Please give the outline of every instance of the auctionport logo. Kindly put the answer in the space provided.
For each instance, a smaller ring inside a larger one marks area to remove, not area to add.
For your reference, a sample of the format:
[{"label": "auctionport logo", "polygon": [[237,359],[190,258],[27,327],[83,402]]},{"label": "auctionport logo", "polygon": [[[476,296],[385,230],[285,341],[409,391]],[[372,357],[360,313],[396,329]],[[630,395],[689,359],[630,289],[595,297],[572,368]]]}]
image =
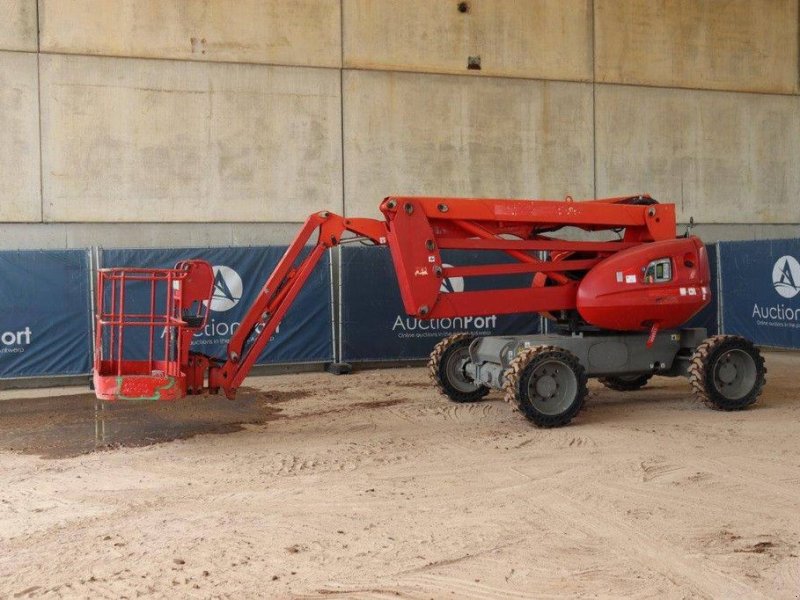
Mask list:
[{"label": "auctionport logo", "polygon": [[243,287],[242,279],[234,269],[223,265],[213,266],[214,280],[214,286],[210,306],[211,311],[218,312],[224,312],[236,306],[241,299]]},{"label": "auctionport logo", "polygon": [[[451,277],[443,280],[440,286],[440,291],[443,293],[449,293],[451,292],[456,293],[464,291],[464,277]],[[454,266],[443,262],[442,267],[446,269]]]},{"label": "auctionport logo", "polygon": [[25,351],[25,346],[30,346],[32,331],[28,325],[22,330],[0,332],[0,354],[10,354],[21,353]]},{"label": "auctionport logo", "polygon": [[[777,259],[773,266],[771,282],[776,293],[786,299],[792,299],[800,293],[800,264],[792,255],[786,255]],[[754,303],[751,315],[758,325],[796,329],[800,327],[800,309],[780,303],[765,306]]]},{"label": "auctionport logo", "polygon": [[773,267],[772,276],[773,286],[778,294],[787,299],[795,297],[800,291],[800,264],[793,256],[787,255],[778,259]]},{"label": "auctionport logo", "polygon": [[[471,316],[423,320],[412,317],[405,317],[397,315],[392,326],[392,332],[399,332],[397,337],[441,337],[449,331],[458,331],[473,330],[484,331],[494,329],[496,325],[497,316],[493,315],[482,317],[475,317]],[[455,293],[464,292],[464,277],[451,277],[443,280],[440,286],[441,293]],[[452,264],[442,263],[443,268],[452,268]]]},{"label": "auctionport logo", "polygon": [[[236,270],[224,265],[213,265],[214,284],[210,306],[210,312],[225,312],[237,306],[241,299],[243,291],[243,282]],[[230,317],[221,316],[217,319],[209,313],[205,327],[197,332],[193,340],[193,344],[200,345],[211,345],[226,344],[241,325],[240,321],[230,321]],[[275,334],[279,333],[281,327],[276,327]],[[262,329],[260,325],[256,329],[257,333]]]},{"label": "auctionport logo", "polygon": [[[209,308],[211,312],[225,312],[235,307],[242,298],[243,283],[239,274],[233,269],[224,265],[213,265],[214,281],[212,295]],[[240,325],[240,321],[228,322],[224,318],[217,320],[209,314],[204,328],[195,333],[193,344],[202,345],[212,345],[226,343]],[[162,332],[162,338],[167,331]]]}]

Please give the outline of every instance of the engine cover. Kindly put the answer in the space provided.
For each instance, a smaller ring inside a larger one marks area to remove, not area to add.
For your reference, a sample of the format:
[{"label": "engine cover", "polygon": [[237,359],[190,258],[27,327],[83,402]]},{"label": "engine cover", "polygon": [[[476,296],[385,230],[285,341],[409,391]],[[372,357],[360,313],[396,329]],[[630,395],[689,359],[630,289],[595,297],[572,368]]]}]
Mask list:
[{"label": "engine cover", "polygon": [[648,243],[618,252],[594,266],[580,282],[577,292],[577,309],[582,318],[590,324],[605,329],[623,331],[640,331],[650,329],[654,324],[663,329],[680,327],[711,301],[709,264],[705,248],[700,238],[692,237]]}]

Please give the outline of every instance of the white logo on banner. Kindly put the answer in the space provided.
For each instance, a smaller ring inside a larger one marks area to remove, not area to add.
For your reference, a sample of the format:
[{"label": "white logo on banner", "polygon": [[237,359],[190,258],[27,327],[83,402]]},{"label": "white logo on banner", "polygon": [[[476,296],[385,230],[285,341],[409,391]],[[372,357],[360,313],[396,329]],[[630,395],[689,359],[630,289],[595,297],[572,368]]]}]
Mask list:
[{"label": "white logo on banner", "polygon": [[26,326],[24,330],[14,331],[6,331],[0,333],[0,343],[3,345],[0,348],[0,353],[4,354],[24,352],[24,346],[30,345],[32,332],[29,326]]},{"label": "white logo on banner", "polygon": [[785,298],[794,298],[800,291],[800,264],[793,256],[787,255],[778,259],[773,267],[772,276],[773,285],[777,293]]},{"label": "white logo on banner", "polygon": [[213,266],[214,278],[214,286],[210,306],[211,311],[222,312],[229,310],[237,305],[241,298],[243,287],[242,279],[236,271],[229,267],[223,265]]},{"label": "white logo on banner", "polygon": [[[786,299],[795,298],[800,292],[800,264],[792,255],[784,255],[777,259],[772,269],[772,283],[777,294]],[[779,303],[769,306],[761,306],[756,301],[753,305],[751,316],[759,326],[780,327],[785,328],[800,329],[800,309],[783,303]]]},{"label": "white logo on banner", "polygon": [[[452,292],[456,293],[464,291],[464,277],[451,277],[443,280],[440,286],[440,291],[444,293],[448,293]],[[451,268],[454,266],[443,262],[442,266],[444,269]]]},{"label": "white logo on banner", "polygon": [[[243,290],[243,283],[239,274],[233,269],[224,265],[213,265],[214,283],[210,306],[210,312],[225,312],[235,307],[241,299]],[[193,346],[209,345],[226,344],[230,341],[231,337],[242,324],[238,321],[228,322],[225,316],[220,316],[220,320],[216,319],[209,313],[205,326],[194,334],[192,342]],[[264,326],[258,324],[254,332],[259,333]],[[280,331],[280,325],[275,330],[273,335],[277,335]],[[166,334],[166,328],[161,333],[162,339]]]}]

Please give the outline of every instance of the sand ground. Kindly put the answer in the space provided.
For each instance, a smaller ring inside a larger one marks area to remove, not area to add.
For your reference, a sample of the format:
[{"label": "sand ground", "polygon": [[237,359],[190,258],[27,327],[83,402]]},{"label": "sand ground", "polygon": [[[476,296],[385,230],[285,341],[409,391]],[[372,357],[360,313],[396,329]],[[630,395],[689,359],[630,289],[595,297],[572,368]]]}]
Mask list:
[{"label": "sand ground", "polygon": [[654,379],[645,391],[619,394],[592,383],[588,407],[570,426],[554,430],[536,430],[495,393],[482,403],[457,406],[434,393],[422,368],[366,371],[341,377],[320,373],[253,378],[237,403],[221,399],[191,400],[167,407],[143,405],[97,409],[84,390],[2,392],[0,406],[0,598],[53,597],[340,598],[800,598],[800,357],[794,353],[768,353],[768,385],[758,406],[740,413],[717,413],[694,403],[684,380]]}]

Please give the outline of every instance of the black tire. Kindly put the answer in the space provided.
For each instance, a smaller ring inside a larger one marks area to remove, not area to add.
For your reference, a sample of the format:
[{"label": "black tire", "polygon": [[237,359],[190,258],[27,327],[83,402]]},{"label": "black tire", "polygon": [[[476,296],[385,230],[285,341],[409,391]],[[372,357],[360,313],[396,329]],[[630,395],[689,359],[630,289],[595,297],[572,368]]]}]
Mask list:
[{"label": "black tire", "polygon": [[505,399],[514,403],[527,419],[543,429],[567,425],[582,409],[587,393],[587,377],[584,369],[577,357],[567,350],[551,346],[540,346],[524,349],[511,362],[505,373]]},{"label": "black tire", "polygon": [[636,197],[628,198],[619,203],[621,204],[634,205],[642,205],[647,206],[659,204],[659,202],[653,198],[648,196],[643,196],[641,195]]},{"label": "black tire", "polygon": [[652,374],[641,374],[643,375],[614,376],[599,378],[598,381],[606,387],[613,390],[620,391],[633,391],[638,390],[645,386],[652,377]]},{"label": "black tire", "polygon": [[463,366],[469,358],[468,349],[475,337],[468,334],[455,334],[444,339],[436,345],[430,355],[428,366],[430,376],[439,392],[455,402],[462,403],[475,402],[484,398],[490,391],[488,387],[476,384],[464,372]]},{"label": "black tire", "polygon": [[731,411],[744,409],[756,402],[766,382],[766,369],[763,358],[757,348],[748,340],[739,336],[725,335],[718,335],[705,340],[696,348],[688,371],[690,384],[696,397],[708,406],[717,410]]}]

